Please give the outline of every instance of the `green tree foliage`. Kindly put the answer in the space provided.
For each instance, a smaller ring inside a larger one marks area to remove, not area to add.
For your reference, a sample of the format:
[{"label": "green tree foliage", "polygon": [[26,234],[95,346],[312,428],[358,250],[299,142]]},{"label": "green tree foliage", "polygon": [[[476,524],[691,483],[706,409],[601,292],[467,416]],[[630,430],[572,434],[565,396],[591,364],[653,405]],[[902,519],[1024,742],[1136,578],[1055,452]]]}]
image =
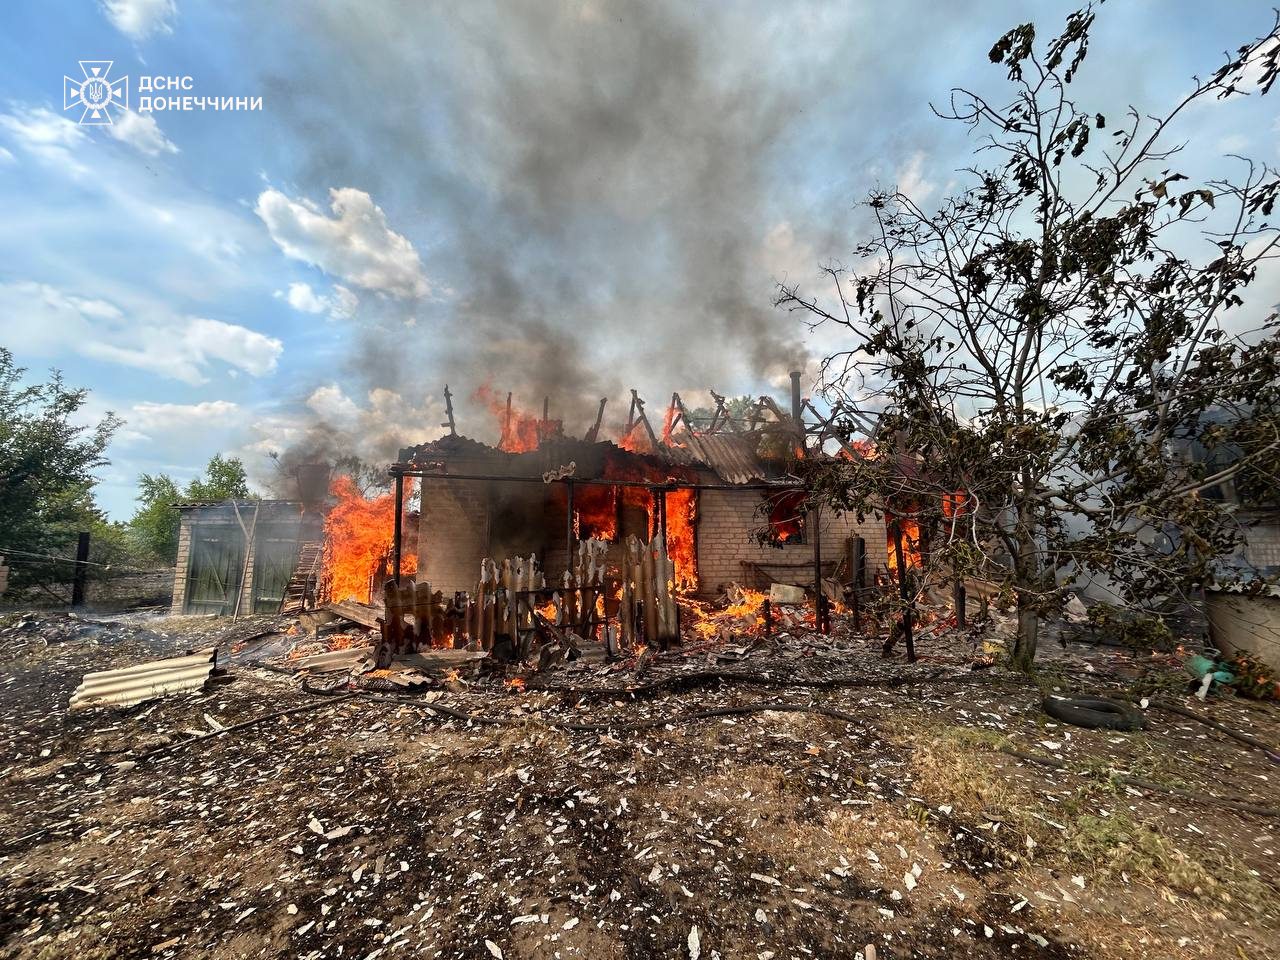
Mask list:
[{"label": "green tree foliage", "polygon": [[232,499],[244,499],[250,496],[244,464],[238,457],[224,457],[220,454],[215,454],[208,463],[203,477],[197,477],[188,484],[183,495],[185,500],[191,502],[218,501]]},{"label": "green tree foliage", "polygon": [[[725,407],[729,416],[727,423],[721,416],[720,424],[724,429],[736,432],[750,428],[750,418],[755,411],[757,404],[756,398],[749,395],[725,398]],[[706,429],[716,417],[716,408],[707,406],[700,406],[689,410],[689,416],[696,429]]]},{"label": "green tree foliage", "polygon": [[186,502],[215,502],[231,499],[247,499],[251,497],[243,462],[238,458],[215,454],[208,463],[202,476],[194,478],[182,490],[170,476],[143,474],[139,479],[138,508],[128,525],[133,537],[156,558],[170,564],[176,559],[179,519],[178,504]]},{"label": "green tree foliage", "polygon": [[73,550],[78,533],[103,520],[93,501],[94,470],[108,463],[103,453],[120,421],[110,412],[93,425],[83,424],[81,413],[88,395],[86,390],[69,388],[56,370],[45,383],[25,384],[26,369],[16,366],[12,353],[0,346],[0,553],[13,557],[11,583],[16,589],[66,578],[66,563],[42,558],[51,555],[62,556]]},{"label": "green tree foliage", "polygon": [[162,474],[154,475],[144,474],[139,477],[138,508],[129,522],[129,528],[136,540],[148,550],[154,557],[167,563],[175,561],[177,549],[178,519],[177,505],[182,499],[176,484],[170,477]]}]

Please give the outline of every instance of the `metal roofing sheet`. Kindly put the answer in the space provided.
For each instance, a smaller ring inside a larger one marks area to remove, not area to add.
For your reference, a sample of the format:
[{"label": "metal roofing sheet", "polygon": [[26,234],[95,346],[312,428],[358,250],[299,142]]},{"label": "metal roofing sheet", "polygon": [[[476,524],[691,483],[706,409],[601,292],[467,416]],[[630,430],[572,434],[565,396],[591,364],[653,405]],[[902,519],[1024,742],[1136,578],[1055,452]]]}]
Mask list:
[{"label": "metal roofing sheet", "polygon": [[689,448],[728,483],[746,483],[767,479],[768,474],[756,453],[751,439],[731,434],[712,434],[693,436]]},{"label": "metal roofing sheet", "polygon": [[449,435],[408,448],[402,448],[399,452],[399,461],[408,462],[471,456],[475,457],[506,456],[506,452],[496,447],[459,434]]},{"label": "metal roofing sheet", "polygon": [[203,687],[215,665],[216,650],[211,648],[190,655],[143,663],[126,668],[87,674],[71,697],[70,708],[75,709],[103,705],[128,706],[156,696]]},{"label": "metal roofing sheet", "polygon": [[[580,451],[583,456],[598,447],[675,466],[703,464],[715,471],[725,481],[731,483],[747,483],[769,479],[769,473],[756,454],[754,438],[731,434],[693,435],[681,430],[670,445],[659,443],[655,449],[632,453],[607,440],[592,443],[569,437],[558,437],[547,441],[535,452],[565,459]],[[517,463],[521,455],[509,455],[473,440],[459,436],[444,438],[401,451],[402,460],[411,460],[415,455],[423,459],[478,453],[508,457]]]}]

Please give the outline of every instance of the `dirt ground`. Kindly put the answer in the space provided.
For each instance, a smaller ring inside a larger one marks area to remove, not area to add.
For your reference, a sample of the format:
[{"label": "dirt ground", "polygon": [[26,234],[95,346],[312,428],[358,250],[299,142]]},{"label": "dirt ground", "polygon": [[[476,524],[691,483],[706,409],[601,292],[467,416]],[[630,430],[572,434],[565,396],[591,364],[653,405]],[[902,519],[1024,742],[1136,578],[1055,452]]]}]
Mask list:
[{"label": "dirt ground", "polygon": [[[1054,724],[1039,707],[1047,689],[1126,692],[1159,683],[1164,697],[1274,745],[1280,742],[1280,710],[1226,695],[1203,704],[1185,695],[1165,662],[1082,645],[1048,651],[1039,684],[996,667],[974,671],[971,646],[938,639],[916,665],[879,659],[877,643],[838,629],[835,638],[795,635],[751,647],[681,651],[635,665],[557,670],[518,689],[492,675],[418,696],[415,703],[321,695],[244,657],[208,689],[117,709],[66,710],[82,674],[264,633],[274,622],[123,618],[102,622],[59,614],[11,613],[0,619],[0,957],[104,957],[725,958],[895,957],[1236,958],[1280,957],[1280,820],[1123,785],[1116,772],[1184,791],[1278,807],[1280,764],[1198,722],[1152,709],[1142,733],[1095,731]],[[285,708],[312,708],[144,758],[145,752]],[[632,694],[619,689],[707,669],[735,673]],[[485,725],[432,712],[432,704],[505,722]],[[1012,757],[1001,748],[1063,761],[1065,771]],[[688,714],[730,707],[739,713],[692,719]],[[563,723],[612,725],[612,729],[563,730]]]}]

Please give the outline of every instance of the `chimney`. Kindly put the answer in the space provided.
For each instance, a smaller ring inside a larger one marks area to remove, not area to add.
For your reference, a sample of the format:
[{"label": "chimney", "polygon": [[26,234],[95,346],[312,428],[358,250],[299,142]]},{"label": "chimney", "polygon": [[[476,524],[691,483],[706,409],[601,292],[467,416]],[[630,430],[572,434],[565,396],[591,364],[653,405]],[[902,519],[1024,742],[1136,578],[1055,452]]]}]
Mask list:
[{"label": "chimney", "polygon": [[802,375],[801,371],[790,371],[791,385],[791,413],[797,436],[798,448],[803,452],[805,444],[804,423],[803,425],[801,388],[800,383]]}]

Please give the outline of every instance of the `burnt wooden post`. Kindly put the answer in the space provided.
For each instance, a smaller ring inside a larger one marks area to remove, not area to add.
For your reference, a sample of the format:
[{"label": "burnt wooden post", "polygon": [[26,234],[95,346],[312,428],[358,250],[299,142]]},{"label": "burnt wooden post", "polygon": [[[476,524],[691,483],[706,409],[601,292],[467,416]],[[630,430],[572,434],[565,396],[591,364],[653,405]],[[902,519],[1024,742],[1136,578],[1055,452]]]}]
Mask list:
[{"label": "burnt wooden post", "polygon": [[814,506],[810,511],[810,523],[813,541],[813,550],[816,626],[819,632],[828,633],[829,626],[826,613],[827,609],[823,584],[821,546],[821,533],[818,507]]},{"label": "burnt wooden post", "polygon": [[452,402],[452,395],[447,383],[444,388],[444,395],[446,406],[446,410],[447,420],[440,425],[443,427],[448,427],[450,431],[450,436],[457,436],[455,420]]},{"label": "burnt wooden post", "polygon": [[655,487],[651,492],[655,501],[659,530],[661,537],[660,542],[665,553],[668,544],[667,533],[667,486]]},{"label": "burnt wooden post", "polygon": [[567,510],[566,533],[566,569],[570,568],[573,562],[575,542],[574,507],[574,481],[566,478],[566,504]]},{"label": "burnt wooden post", "polygon": [[953,599],[956,615],[957,627],[962,628],[966,627],[966,591],[963,579],[959,577],[954,580],[953,593]]},{"label": "burnt wooden post", "polygon": [[855,629],[861,630],[861,613],[860,609],[861,591],[865,585],[866,546],[864,538],[856,535],[846,539],[846,557],[849,574],[850,597]]},{"label": "burnt wooden post", "polygon": [[80,532],[78,536],[72,593],[72,606],[80,606],[84,605],[88,565],[90,538],[90,532]]},{"label": "burnt wooden post", "polygon": [[607,398],[601,398],[597,414],[594,425],[585,437],[586,442],[593,443],[597,441],[599,432],[601,426],[603,414],[607,402]]},{"label": "burnt wooden post", "polygon": [[767,597],[763,600],[762,610],[764,621],[764,634],[766,638],[772,638],[773,634],[773,621],[771,600]]},{"label": "burnt wooden post", "polygon": [[900,597],[903,603],[902,624],[909,662],[915,662],[916,658],[914,646],[912,608],[913,608],[908,581],[901,523],[899,519],[894,518],[894,549],[898,572]]},{"label": "burnt wooden post", "polygon": [[394,476],[394,493],[395,497],[393,541],[393,576],[395,583],[399,585],[401,578],[402,554],[403,481],[403,474],[397,471]]}]

